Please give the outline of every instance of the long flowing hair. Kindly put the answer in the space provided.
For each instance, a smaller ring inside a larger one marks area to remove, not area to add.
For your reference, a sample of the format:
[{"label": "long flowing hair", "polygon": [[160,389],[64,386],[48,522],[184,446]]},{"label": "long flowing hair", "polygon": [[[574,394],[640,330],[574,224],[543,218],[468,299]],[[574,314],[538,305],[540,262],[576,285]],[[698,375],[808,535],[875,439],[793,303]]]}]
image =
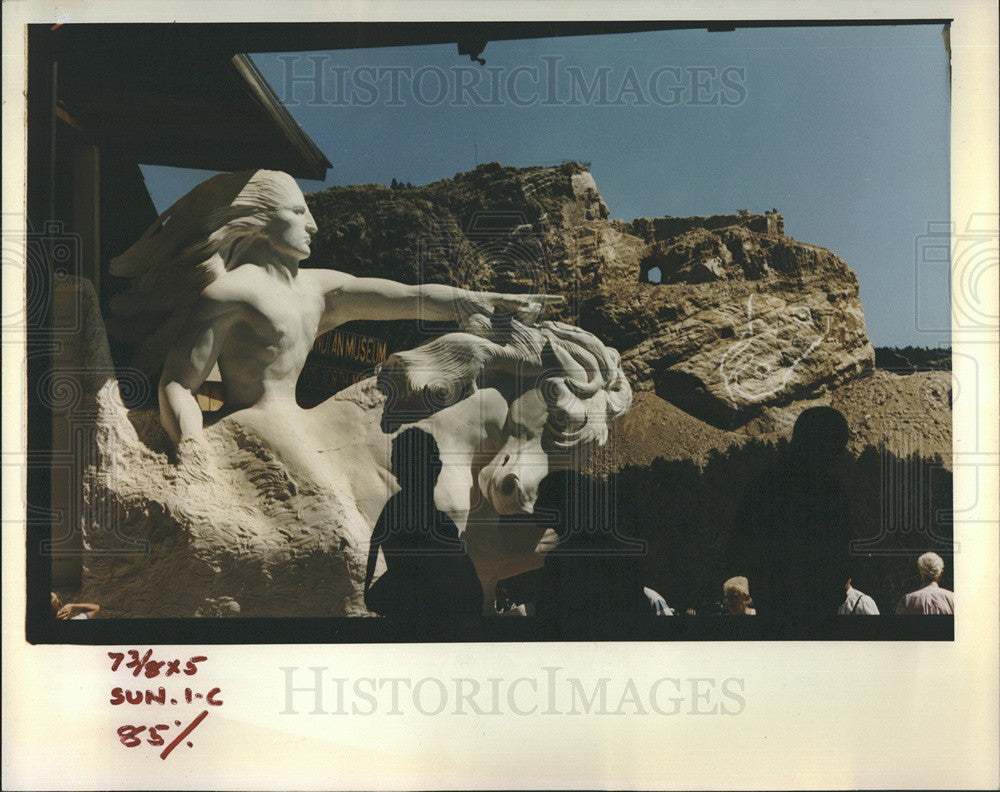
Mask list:
[{"label": "long flowing hair", "polygon": [[531,326],[512,319],[512,331],[499,335],[479,315],[466,324],[466,331],[443,335],[414,349],[392,353],[380,367],[376,384],[386,398],[388,410],[399,404],[414,410],[413,417],[437,411],[472,394],[481,372],[497,369],[535,378],[548,412],[543,429],[543,444],[554,451],[565,452],[592,443],[603,446],[608,436],[608,424],[625,413],[632,403],[632,391],[621,366],[619,353],[582,328],[555,321],[543,321]]},{"label": "long flowing hair", "polygon": [[274,210],[302,197],[294,178],[286,173],[268,170],[249,170],[216,175],[194,188],[165,211],[128,250],[110,261],[110,274],[131,279],[129,287],[111,300],[110,334],[134,346],[132,365],[152,376],[162,365],[166,353],[185,325],[191,309],[200,294],[208,285],[242,261],[241,253],[262,235]]}]

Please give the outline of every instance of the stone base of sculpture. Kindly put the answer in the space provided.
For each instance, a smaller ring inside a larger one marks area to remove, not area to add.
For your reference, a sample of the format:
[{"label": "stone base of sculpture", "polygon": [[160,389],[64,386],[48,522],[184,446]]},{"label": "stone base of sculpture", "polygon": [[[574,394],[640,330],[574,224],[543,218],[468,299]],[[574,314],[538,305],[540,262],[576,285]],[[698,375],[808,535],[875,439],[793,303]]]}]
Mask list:
[{"label": "stone base of sculpture", "polygon": [[97,459],[85,482],[85,501],[83,597],[100,604],[108,616],[143,617],[242,616],[366,616],[362,593],[370,528],[355,504],[332,487],[318,487],[297,479],[261,440],[232,421],[221,421],[207,431],[204,454],[174,461],[167,452],[168,442],[155,411],[126,411],[111,379],[97,395],[98,416],[93,428]]}]

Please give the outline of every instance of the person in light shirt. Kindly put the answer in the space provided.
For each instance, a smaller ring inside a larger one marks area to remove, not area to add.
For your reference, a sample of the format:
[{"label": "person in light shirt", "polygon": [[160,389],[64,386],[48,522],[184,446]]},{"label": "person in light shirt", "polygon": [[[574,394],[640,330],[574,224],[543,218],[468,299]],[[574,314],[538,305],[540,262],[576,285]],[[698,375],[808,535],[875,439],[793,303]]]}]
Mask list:
[{"label": "person in light shirt", "polygon": [[897,615],[915,614],[920,615],[954,615],[954,593],[940,587],[938,582],[941,578],[944,570],[944,562],[936,553],[928,552],[918,558],[917,565],[923,584],[921,588],[904,596],[897,605],[895,611]]},{"label": "person in light shirt", "polygon": [[845,584],[846,598],[837,611],[838,615],[880,615],[876,604],[872,597],[852,587],[852,580],[850,577]]}]

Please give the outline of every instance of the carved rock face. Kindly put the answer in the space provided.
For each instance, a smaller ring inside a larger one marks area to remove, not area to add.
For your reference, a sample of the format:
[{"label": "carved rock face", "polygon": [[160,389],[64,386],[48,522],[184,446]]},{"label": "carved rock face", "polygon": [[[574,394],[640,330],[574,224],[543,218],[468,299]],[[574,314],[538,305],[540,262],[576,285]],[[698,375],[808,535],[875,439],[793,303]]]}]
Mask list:
[{"label": "carved rock face", "polygon": [[[487,430],[470,417],[467,424],[488,439],[489,456],[476,445],[447,506],[458,515],[478,489],[498,515],[530,513],[545,473],[570,463],[574,439],[604,442],[608,421],[628,408],[632,389],[652,391],[716,426],[739,427],[759,413],[824,391],[871,369],[873,362],[854,274],[831,252],[782,237],[779,224],[757,218],[665,218],[628,224],[611,220],[590,174],[576,164],[554,168],[513,169],[486,165],[460,178],[413,189],[345,188],[308,197],[322,231],[312,240],[317,259],[351,273],[508,291],[539,291],[569,298],[548,315],[571,319],[623,354],[598,364],[590,351],[561,357],[560,368],[580,374],[571,390],[562,377],[547,397],[541,382],[509,395]],[[365,613],[361,597],[371,505],[391,492],[391,476],[376,444],[343,440],[351,431],[372,432],[381,444],[403,423],[428,419],[470,399],[485,361],[470,348],[427,366],[413,350],[399,351],[386,361],[379,384],[388,404],[384,425],[380,399],[360,403],[323,424],[337,429],[326,433],[292,415],[281,440],[316,459],[363,460],[374,473],[361,494],[338,489],[337,466],[329,467],[326,489],[297,480],[266,445],[221,423],[211,437],[216,459],[208,471],[199,465],[176,467],[158,445],[156,415],[131,416],[108,394],[97,423],[99,463],[87,476],[87,498],[94,512],[113,514],[113,526],[93,526],[86,538],[94,553],[87,572],[88,599],[116,604],[127,615],[186,615],[239,609],[242,615],[347,615]],[[504,553],[493,527],[478,525],[477,568],[496,579],[538,561],[530,540],[507,565],[488,554]],[[391,349],[404,350],[416,342],[416,330],[370,324],[362,331],[390,339]],[[304,214],[272,229],[292,247],[303,244],[310,222]],[[641,283],[641,274],[654,266],[660,271],[660,284]],[[134,539],[144,543],[142,553],[114,555]],[[584,399],[578,393],[600,374],[604,381]],[[609,368],[627,373],[628,382],[604,376]]]},{"label": "carved rock face", "polygon": [[[656,256],[662,273],[661,284],[641,284],[617,290],[604,290],[585,306],[586,322],[599,326],[612,342],[620,338],[623,365],[636,391],[652,391],[698,418],[725,430],[738,428],[766,410],[817,396],[874,368],[874,350],[867,337],[856,277],[839,258],[824,249],[735,227],[711,231],[698,229],[683,235]],[[699,276],[706,266],[722,272],[712,281]]]}]

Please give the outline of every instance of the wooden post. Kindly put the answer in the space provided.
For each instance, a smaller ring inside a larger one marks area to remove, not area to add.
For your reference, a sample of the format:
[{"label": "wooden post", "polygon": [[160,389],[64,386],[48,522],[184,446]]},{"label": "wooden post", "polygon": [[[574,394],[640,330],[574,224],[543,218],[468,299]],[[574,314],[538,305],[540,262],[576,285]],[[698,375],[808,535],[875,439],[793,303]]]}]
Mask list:
[{"label": "wooden post", "polygon": [[95,145],[79,143],[74,147],[73,164],[73,230],[79,236],[81,257],[77,274],[90,280],[97,294],[101,293],[100,284],[100,149]]}]

